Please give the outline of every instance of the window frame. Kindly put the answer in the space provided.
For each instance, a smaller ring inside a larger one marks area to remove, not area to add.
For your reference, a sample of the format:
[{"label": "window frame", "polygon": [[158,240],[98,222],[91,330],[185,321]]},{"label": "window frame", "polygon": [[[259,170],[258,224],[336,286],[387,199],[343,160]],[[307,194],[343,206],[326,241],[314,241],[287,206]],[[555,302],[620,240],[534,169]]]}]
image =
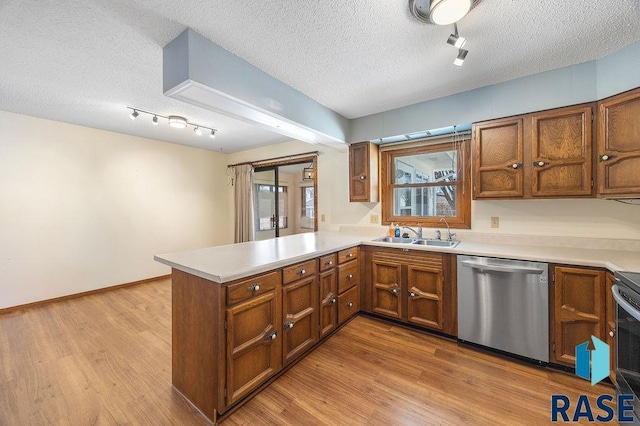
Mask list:
[{"label": "window frame", "polygon": [[[470,173],[470,140],[466,138],[454,147],[451,142],[439,143],[386,150],[382,150],[380,168],[381,203],[382,225],[388,225],[393,222],[403,226],[415,226],[419,224],[424,227],[440,228],[447,225],[441,222],[441,216],[394,216],[394,188],[430,187],[447,186],[456,186],[456,216],[445,216],[450,228],[471,229],[471,196]],[[396,157],[443,152],[457,150],[458,181],[450,182],[445,185],[439,185],[434,182],[410,184],[395,184],[393,177],[395,173],[394,166]]]}]

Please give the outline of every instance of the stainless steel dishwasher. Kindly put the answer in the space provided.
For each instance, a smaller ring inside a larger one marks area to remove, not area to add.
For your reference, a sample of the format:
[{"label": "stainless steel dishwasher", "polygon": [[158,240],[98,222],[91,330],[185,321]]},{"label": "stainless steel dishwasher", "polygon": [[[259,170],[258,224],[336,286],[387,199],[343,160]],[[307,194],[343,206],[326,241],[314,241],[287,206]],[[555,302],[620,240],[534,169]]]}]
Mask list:
[{"label": "stainless steel dishwasher", "polygon": [[470,256],[458,256],[458,339],[545,362],[549,362],[549,321],[548,264],[544,263]]}]

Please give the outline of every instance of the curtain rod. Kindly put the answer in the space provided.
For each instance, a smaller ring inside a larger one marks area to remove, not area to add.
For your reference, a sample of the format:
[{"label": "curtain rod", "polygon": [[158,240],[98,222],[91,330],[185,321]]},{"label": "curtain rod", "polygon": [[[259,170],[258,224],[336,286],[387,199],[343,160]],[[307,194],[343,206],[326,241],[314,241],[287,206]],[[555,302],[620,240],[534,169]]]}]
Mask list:
[{"label": "curtain rod", "polygon": [[275,157],[261,160],[243,162],[229,165],[226,167],[233,167],[241,165],[253,165],[276,160],[296,158],[299,157],[303,157],[311,155],[318,155],[320,151],[312,151],[298,154],[294,154],[286,156]]}]

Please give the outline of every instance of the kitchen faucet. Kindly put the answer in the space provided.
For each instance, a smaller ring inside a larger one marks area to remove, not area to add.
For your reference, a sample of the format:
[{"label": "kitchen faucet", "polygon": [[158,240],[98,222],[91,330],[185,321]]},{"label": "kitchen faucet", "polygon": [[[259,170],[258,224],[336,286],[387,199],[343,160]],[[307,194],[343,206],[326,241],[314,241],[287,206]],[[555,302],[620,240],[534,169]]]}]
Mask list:
[{"label": "kitchen faucet", "polygon": [[455,233],[451,233],[449,225],[445,217],[443,215],[440,220],[440,222],[444,221],[447,226],[448,233],[447,237],[447,241],[452,241],[452,238],[457,235]]},{"label": "kitchen faucet", "polygon": [[410,230],[415,233],[418,239],[423,239],[423,230],[419,223],[418,225],[418,229],[416,230],[410,227],[406,226],[405,226],[402,228]]}]

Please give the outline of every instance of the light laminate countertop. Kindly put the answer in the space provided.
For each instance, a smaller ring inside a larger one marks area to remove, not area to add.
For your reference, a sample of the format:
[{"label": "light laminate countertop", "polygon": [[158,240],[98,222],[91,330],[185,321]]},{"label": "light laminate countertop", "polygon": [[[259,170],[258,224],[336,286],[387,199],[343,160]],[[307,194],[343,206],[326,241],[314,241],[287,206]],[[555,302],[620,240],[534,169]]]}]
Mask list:
[{"label": "light laminate countertop", "polygon": [[171,267],[218,283],[223,283],[265,272],[362,244],[381,247],[402,248],[418,251],[428,251],[537,261],[604,268],[614,271],[640,271],[640,252],[634,251],[606,250],[546,246],[509,244],[488,244],[462,241],[455,249],[447,248],[376,242],[369,236],[343,234],[332,232],[315,232],[295,235],[266,240],[220,246],[155,255],[154,259]]}]

